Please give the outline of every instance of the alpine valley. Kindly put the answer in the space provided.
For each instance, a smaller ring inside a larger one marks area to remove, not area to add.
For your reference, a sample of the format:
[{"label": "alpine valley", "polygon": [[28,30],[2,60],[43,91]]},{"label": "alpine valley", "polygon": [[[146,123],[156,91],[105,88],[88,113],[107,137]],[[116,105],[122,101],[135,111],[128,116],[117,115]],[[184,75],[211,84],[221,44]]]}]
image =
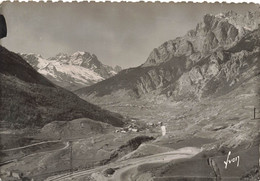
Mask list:
[{"label": "alpine valley", "polygon": [[77,52],[71,55],[63,54],[47,59],[35,54],[17,54],[0,46],[1,108],[0,114],[1,158],[0,169],[3,180],[19,178],[26,179],[57,181],[77,180],[82,181],[191,181],[259,181],[259,125],[260,109],[259,102],[260,71],[259,67],[260,57],[260,11],[239,14],[233,11],[228,11],[220,14],[206,14],[197,25],[182,36],[173,38],[153,49],[140,66],[123,70],[119,67],[113,68],[101,63],[96,56],[86,52]]}]

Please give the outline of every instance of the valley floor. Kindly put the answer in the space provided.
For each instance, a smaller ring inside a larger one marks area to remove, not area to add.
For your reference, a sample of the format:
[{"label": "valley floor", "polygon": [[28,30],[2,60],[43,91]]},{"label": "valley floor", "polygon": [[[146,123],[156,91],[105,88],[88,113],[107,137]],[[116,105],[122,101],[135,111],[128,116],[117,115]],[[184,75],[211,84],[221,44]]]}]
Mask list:
[{"label": "valley floor", "polygon": [[[10,175],[10,171],[23,173],[25,177],[37,180],[117,180],[154,180],[158,181],[175,180],[180,180],[187,177],[191,180],[212,180],[216,179],[227,180],[247,179],[256,180],[258,172],[254,169],[258,166],[259,150],[259,120],[253,118],[253,109],[258,108],[259,96],[257,90],[251,88],[258,81],[257,77],[232,92],[232,94],[228,94],[212,99],[206,99],[198,101],[188,101],[178,102],[171,100],[160,103],[155,100],[149,101],[149,95],[141,100],[136,100],[115,102],[108,98],[91,100],[103,108],[119,113],[132,120],[123,128],[118,128],[102,123],[97,124],[84,118],[60,124],[55,122],[36,131],[26,130],[1,130],[1,179],[6,180],[14,180]],[[131,147],[128,141],[141,136],[153,137],[154,139],[147,142],[142,142],[136,147]],[[225,170],[225,161],[230,150],[231,152],[230,159],[240,156],[240,164],[238,168],[233,162]],[[161,137],[161,128],[159,122],[166,126],[166,135]],[[106,169],[111,169],[112,173],[107,173]],[[87,127],[81,125],[93,125]]]}]

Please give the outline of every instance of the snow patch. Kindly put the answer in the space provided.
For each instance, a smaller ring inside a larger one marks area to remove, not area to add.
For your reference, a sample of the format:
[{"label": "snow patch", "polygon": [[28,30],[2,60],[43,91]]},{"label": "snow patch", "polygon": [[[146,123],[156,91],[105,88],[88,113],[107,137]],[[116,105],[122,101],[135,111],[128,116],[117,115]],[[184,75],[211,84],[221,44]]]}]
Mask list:
[{"label": "snow patch", "polygon": [[116,72],[112,70],[113,71],[108,72],[112,75],[116,75],[118,73]]}]

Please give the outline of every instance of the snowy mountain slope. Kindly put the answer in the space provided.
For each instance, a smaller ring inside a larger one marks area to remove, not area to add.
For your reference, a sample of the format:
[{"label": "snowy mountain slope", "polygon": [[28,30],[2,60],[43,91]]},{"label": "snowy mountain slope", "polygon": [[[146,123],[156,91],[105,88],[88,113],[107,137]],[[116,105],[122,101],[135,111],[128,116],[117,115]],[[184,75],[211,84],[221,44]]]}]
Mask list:
[{"label": "snowy mountain slope", "polygon": [[79,88],[91,85],[101,81],[112,76],[116,75],[121,69],[121,67],[117,66],[113,68],[107,65],[102,64],[93,53],[93,55],[87,52],[77,52],[71,55],[69,55],[60,53],[54,57],[47,59],[43,58],[41,55],[33,54],[20,54],[29,64],[41,74],[56,84],[62,87],[66,88],[70,90],[75,90]]}]

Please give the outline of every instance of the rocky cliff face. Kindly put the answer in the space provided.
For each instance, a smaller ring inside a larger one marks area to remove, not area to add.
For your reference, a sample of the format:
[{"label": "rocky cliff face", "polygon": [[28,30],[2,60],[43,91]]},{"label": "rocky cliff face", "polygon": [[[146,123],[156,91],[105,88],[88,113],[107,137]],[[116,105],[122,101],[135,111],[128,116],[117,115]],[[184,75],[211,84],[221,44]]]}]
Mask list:
[{"label": "rocky cliff face", "polygon": [[166,42],[157,48],[152,51],[147,60],[142,66],[152,66],[167,61],[169,61],[172,57],[187,56],[194,61],[200,60],[198,59],[204,56],[219,49],[226,49],[232,46],[237,42],[245,35],[251,31],[257,29],[260,22],[260,12],[255,12],[253,13],[249,12],[245,15],[240,15],[230,10],[228,13],[215,15],[208,14],[204,16],[202,22],[198,23],[195,29],[188,31],[186,35]]},{"label": "rocky cliff face", "polygon": [[117,74],[122,68],[118,66],[114,68],[110,66],[102,64],[94,54],[92,55],[87,52],[77,52],[71,55],[69,55],[60,53],[54,57],[47,59],[42,58],[41,55],[31,54],[20,54],[28,63],[40,73],[53,82],[58,85],[62,87],[66,88],[70,90],[75,90],[82,87],[88,86],[108,78]]},{"label": "rocky cliff face", "polygon": [[166,42],[151,52],[146,62],[139,67],[122,71],[118,75],[88,88],[79,89],[76,93],[83,97],[90,95],[102,96],[110,94],[119,90],[126,90],[129,95],[139,97],[152,92],[154,96],[164,95],[175,100],[190,99],[198,99],[210,96],[217,96],[230,91],[234,89],[243,82],[248,80],[258,74],[257,63],[259,62],[260,44],[260,30],[258,25],[260,22],[260,12],[250,13],[244,16],[231,12],[225,14],[213,15],[205,15],[202,21],[197,25],[195,29],[191,30],[184,36]]}]

